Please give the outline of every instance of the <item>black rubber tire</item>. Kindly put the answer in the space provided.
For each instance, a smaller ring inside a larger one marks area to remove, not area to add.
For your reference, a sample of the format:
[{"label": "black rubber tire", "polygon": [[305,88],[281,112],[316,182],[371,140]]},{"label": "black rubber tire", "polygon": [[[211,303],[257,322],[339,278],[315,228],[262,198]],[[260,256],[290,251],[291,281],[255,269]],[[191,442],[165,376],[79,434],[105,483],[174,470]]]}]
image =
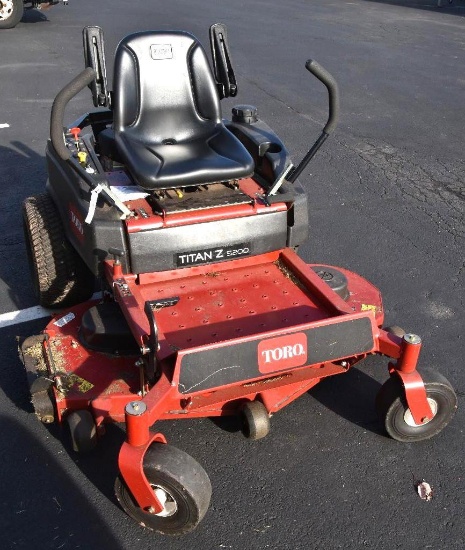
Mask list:
[{"label": "black rubber tire", "polygon": [[[2,18],[0,14],[0,29],[7,29],[15,27],[19,22],[22,18],[24,13],[24,4],[23,0],[10,0],[12,7],[11,11],[5,12]],[[0,4],[2,4],[1,0],[0,0]]]},{"label": "black rubber tire", "polygon": [[92,414],[87,410],[78,410],[70,413],[66,416],[65,421],[67,425],[72,444],[73,450],[79,453],[87,453],[91,451],[96,447],[98,440],[96,425]]},{"label": "black rubber tire", "polygon": [[270,430],[270,420],[267,409],[265,407],[260,401],[249,401],[243,405],[241,410],[242,432],[245,437],[252,440],[257,440],[266,436]]},{"label": "black rubber tire", "polygon": [[152,514],[140,508],[135,501],[121,476],[116,479],[115,486],[115,492],[119,502],[128,515],[147,528],[165,535],[179,535],[187,533],[193,530],[203,518],[209,506],[212,490],[208,475],[199,463],[189,455],[175,447],[157,442],[151,445],[144,457],[144,472],[150,484],[164,490],[169,496],[169,503],[176,508],[171,515],[164,516]]},{"label": "black rubber tire", "polygon": [[384,327],[384,329],[385,331],[393,334],[401,338],[406,334],[406,331],[400,327],[396,325],[391,325],[393,326]]},{"label": "black rubber tire", "polygon": [[59,214],[50,196],[46,193],[27,198],[23,204],[23,223],[27,250],[35,294],[41,306],[49,308],[67,307],[81,303],[89,299],[93,292],[96,279],[67,239]]},{"label": "black rubber tire", "polygon": [[400,378],[392,377],[385,382],[378,393],[376,400],[377,411],[384,424],[387,433],[395,440],[403,442],[415,442],[431,438],[443,430],[454,416],[457,406],[457,398],[453,388],[446,378],[432,369],[422,369],[421,375],[425,384],[428,399],[432,399],[436,404],[437,410],[435,416],[427,423],[420,425],[411,425],[406,422],[405,416],[408,411],[404,390]]}]

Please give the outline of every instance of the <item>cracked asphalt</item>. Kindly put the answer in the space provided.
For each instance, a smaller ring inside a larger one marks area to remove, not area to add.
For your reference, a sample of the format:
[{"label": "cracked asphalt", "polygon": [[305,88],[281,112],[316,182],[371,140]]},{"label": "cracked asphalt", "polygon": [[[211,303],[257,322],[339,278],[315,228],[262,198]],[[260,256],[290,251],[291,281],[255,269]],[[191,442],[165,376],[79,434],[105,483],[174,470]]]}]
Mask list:
[{"label": "cracked asphalt", "polygon": [[[212,507],[196,531],[182,538],[166,538],[141,529],[120,510],[113,493],[117,454],[124,436],[119,426],[111,426],[100,448],[90,457],[77,457],[61,442],[59,429],[39,425],[30,409],[25,379],[17,356],[15,336],[38,333],[44,325],[44,319],[0,329],[2,364],[0,368],[0,523],[3,549],[212,549],[273,550],[359,548],[461,550],[465,547],[464,400],[464,186],[465,2],[458,0],[437,9],[435,0],[283,0],[269,3],[262,0],[140,2],[71,0],[69,7],[58,6],[47,12],[29,12],[15,30],[0,31],[0,178],[2,193],[0,204],[0,314],[36,305],[29,280],[19,209],[23,198],[42,191],[46,178],[44,153],[52,101],[57,92],[82,69],[81,29],[87,24],[100,25],[105,31],[110,81],[113,51],[121,37],[136,30],[177,28],[191,31],[207,45],[209,24],[218,21],[226,23],[240,92],[236,101],[225,101],[224,113],[235,103],[257,104],[261,117],[276,129],[297,162],[324,126],[327,109],[325,89],[304,70],[305,60],[313,57],[338,79],[342,97],[339,127],[301,178],[309,193],[311,236],[300,252],[305,261],[346,266],[375,283],[383,293],[387,324],[397,324],[424,337],[421,366],[435,367],[450,380],[458,395],[459,409],[451,424],[434,440],[404,445],[385,437],[373,408],[375,395],[387,375],[387,361],[373,357],[342,376],[328,379],[273,417],[271,435],[255,444],[243,439],[234,420],[220,426],[208,419],[161,423],[160,428],[171,443],[195,457],[210,475],[213,487]],[[81,93],[66,112],[69,122],[92,106],[89,92]],[[415,492],[414,481],[423,479],[434,487],[433,501],[423,502]]]}]

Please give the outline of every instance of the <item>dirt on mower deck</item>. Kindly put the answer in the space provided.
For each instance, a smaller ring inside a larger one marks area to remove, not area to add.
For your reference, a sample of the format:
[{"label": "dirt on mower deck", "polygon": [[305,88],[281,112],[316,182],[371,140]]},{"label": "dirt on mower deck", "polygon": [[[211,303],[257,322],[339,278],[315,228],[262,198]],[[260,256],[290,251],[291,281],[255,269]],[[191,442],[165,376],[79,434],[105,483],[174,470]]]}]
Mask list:
[{"label": "dirt on mower deck", "polygon": [[179,296],[180,300],[175,306],[161,310],[156,315],[157,322],[171,346],[182,349],[205,345],[212,342],[224,341],[240,337],[245,337],[272,330],[284,329],[295,325],[323,319],[326,315],[299,286],[275,263],[269,263],[258,266],[239,268],[204,274],[187,279],[171,280],[142,288],[144,296],[163,298]]},{"label": "dirt on mower deck", "polygon": [[38,375],[45,376],[48,374],[48,369],[44,358],[43,347],[43,343],[38,341],[33,345],[23,349],[22,353],[26,356],[29,356],[33,358],[35,362],[35,368]]},{"label": "dirt on mower deck", "polygon": [[[335,314],[326,310],[320,302],[310,296],[310,292],[290,268],[280,260],[259,265],[239,267],[200,274],[186,278],[171,279],[141,286],[141,292],[146,300],[180,297],[176,305],[162,309],[156,313],[157,323],[173,350],[186,349],[274,331],[284,331],[292,327],[323,320]],[[344,271],[349,276],[350,292],[348,303],[354,313],[371,309],[380,313],[382,306],[378,290],[357,275]],[[364,291],[361,297],[358,292],[359,288]]]}]

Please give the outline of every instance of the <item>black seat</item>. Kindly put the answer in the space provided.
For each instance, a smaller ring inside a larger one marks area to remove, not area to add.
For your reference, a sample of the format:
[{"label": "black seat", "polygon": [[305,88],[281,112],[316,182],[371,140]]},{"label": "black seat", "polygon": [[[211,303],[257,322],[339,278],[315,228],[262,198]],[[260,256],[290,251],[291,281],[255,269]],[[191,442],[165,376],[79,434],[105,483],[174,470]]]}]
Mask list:
[{"label": "black seat", "polygon": [[222,123],[220,103],[215,81],[204,50],[195,37],[188,33],[179,31],[167,32],[149,32],[130,34],[118,46],[115,58],[113,103],[115,139],[119,154],[136,183],[148,190],[163,189],[238,179],[252,175],[254,168],[253,161],[247,150]]}]

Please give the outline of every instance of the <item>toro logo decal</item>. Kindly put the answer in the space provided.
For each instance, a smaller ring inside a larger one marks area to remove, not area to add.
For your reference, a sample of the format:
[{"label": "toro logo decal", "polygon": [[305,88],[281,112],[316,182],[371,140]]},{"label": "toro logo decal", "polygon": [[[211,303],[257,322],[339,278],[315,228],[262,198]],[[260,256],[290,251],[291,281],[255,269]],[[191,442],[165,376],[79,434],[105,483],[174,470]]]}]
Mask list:
[{"label": "toro logo decal", "polygon": [[295,333],[279,337],[261,341],[258,345],[258,365],[261,373],[267,373],[285,369],[304,365],[307,360],[307,338],[305,333]]},{"label": "toro logo decal", "polygon": [[150,47],[150,51],[152,59],[156,60],[171,59],[173,58],[172,48],[171,44],[152,44]]},{"label": "toro logo decal", "polygon": [[80,242],[84,242],[84,223],[81,215],[73,205],[69,203],[70,219],[70,226],[73,233],[78,239]]}]

